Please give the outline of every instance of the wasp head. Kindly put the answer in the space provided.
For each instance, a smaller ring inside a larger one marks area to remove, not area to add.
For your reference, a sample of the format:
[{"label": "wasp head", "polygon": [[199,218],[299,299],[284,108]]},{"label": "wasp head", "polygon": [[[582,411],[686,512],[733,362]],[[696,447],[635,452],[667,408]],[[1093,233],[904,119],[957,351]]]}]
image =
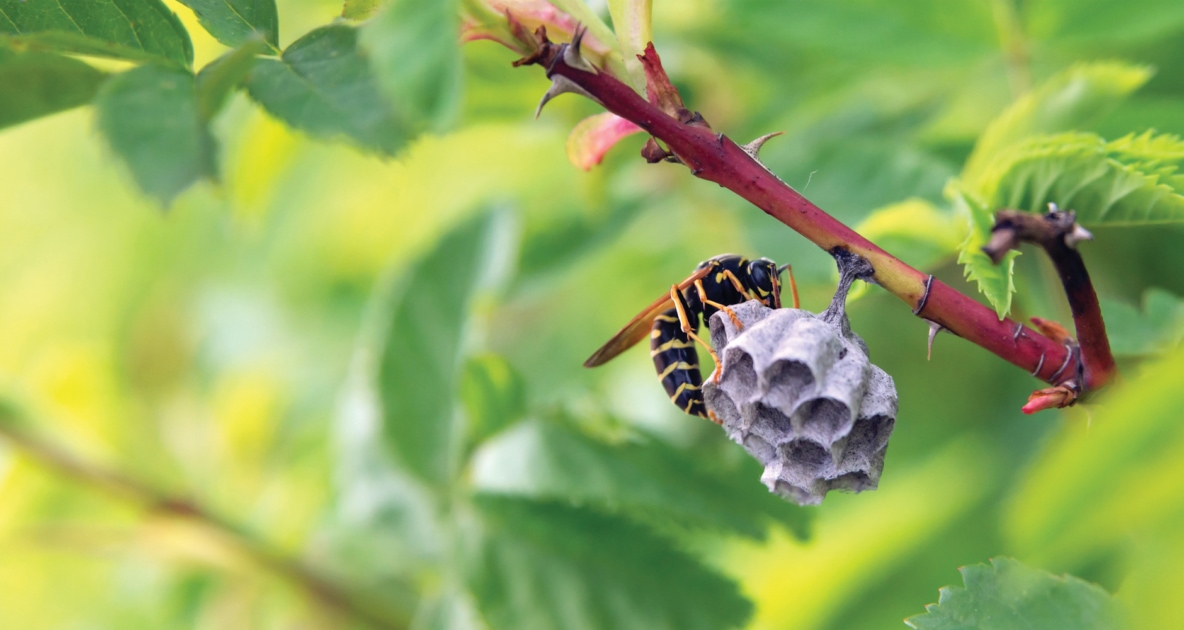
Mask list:
[{"label": "wasp head", "polygon": [[781,308],[781,301],[780,294],[781,288],[778,268],[774,262],[765,258],[760,258],[749,262],[747,269],[748,274],[752,286],[762,303],[766,306],[772,308]]}]

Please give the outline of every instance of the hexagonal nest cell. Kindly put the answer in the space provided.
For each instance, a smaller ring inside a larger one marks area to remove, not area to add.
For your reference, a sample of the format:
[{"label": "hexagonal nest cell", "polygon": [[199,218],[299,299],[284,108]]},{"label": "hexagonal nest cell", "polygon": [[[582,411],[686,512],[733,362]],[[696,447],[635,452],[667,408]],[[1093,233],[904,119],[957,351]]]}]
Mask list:
[{"label": "hexagonal nest cell", "polygon": [[797,309],[769,309],[755,300],[732,308],[744,328],[738,329],[725,313],[717,313],[710,321],[712,341],[724,365],[719,383],[708,377],[704,390],[707,407],[712,410],[730,437],[766,467],[760,480],[773,492],[800,505],[819,504],[830,489],[857,492],[876,488],[882,471],[887,444],[897,413],[897,394],[892,378],[869,360],[865,343],[850,330],[841,302],[836,295],[837,306],[820,315]]}]

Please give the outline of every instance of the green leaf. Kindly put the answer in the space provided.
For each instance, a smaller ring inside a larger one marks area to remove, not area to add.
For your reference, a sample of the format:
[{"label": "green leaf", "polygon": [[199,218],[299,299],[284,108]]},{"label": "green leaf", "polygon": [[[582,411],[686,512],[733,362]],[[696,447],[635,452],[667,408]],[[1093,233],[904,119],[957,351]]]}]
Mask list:
[{"label": "green leaf", "polygon": [[941,209],[922,199],[913,198],[875,210],[855,227],[855,231],[918,269],[926,269],[957,252],[964,241],[966,229],[963,219]]},{"label": "green leaf", "polygon": [[988,165],[1001,153],[1016,143],[1033,136],[1072,130],[1098,119],[1108,113],[1130,94],[1144,84],[1152,75],[1151,68],[1114,62],[1100,62],[1076,65],[1052,77],[1033,91],[1019,98],[991,123],[981,136],[966,164],[961,178],[964,185],[981,194],[980,179]]},{"label": "green leaf", "polygon": [[676,628],[687,630],[739,627],[750,614],[751,606],[738,592],[736,585],[674,548],[673,544],[632,523],[585,509],[566,505],[478,495],[476,502],[485,528],[468,572],[468,585],[490,627],[526,630],[561,628]]},{"label": "green leaf", "polygon": [[609,0],[609,10],[620,47],[620,51],[630,78],[635,87],[644,89],[646,82],[644,71],[637,57],[643,53],[648,43],[653,42],[652,21],[652,0]]},{"label": "green leaf", "polygon": [[177,17],[159,0],[0,0],[0,35],[28,46],[84,54],[109,56],[134,60],[157,59],[188,67],[193,61],[193,48],[187,32]]},{"label": "green leaf", "polygon": [[342,17],[353,20],[364,20],[373,16],[381,4],[381,0],[346,0],[343,7]]},{"label": "green leaf", "polygon": [[1184,163],[1184,142],[1174,136],[1147,133],[1108,142],[1093,134],[1073,133],[1036,137],[1021,143],[1003,154],[987,169],[983,179],[983,189],[988,196],[989,207],[1043,210],[1050,202],[1077,212],[1078,221],[1086,225],[1142,225],[1160,223],[1184,222],[1184,175],[1178,171]]},{"label": "green leaf", "polygon": [[468,422],[468,436],[467,443],[471,446],[478,444],[522,418],[526,412],[526,387],[522,377],[512,365],[499,355],[486,354],[472,357],[466,362],[461,378],[460,391]]},{"label": "green leaf", "polygon": [[431,2],[416,0],[392,0],[369,22],[361,28],[361,45],[370,55],[380,87],[393,104],[404,125],[410,129],[441,129],[456,116],[460,102],[461,70],[458,31],[458,8],[456,0],[438,0]]},{"label": "green leaf", "polygon": [[1112,351],[1116,356],[1140,356],[1162,354],[1169,351],[1184,338],[1184,300],[1164,290],[1152,288],[1143,294],[1143,309],[1119,301],[1104,299],[1100,300]]},{"label": "green leaf", "polygon": [[448,484],[456,468],[459,442],[463,437],[458,422],[455,403],[460,375],[462,348],[461,342],[468,318],[468,307],[483,271],[489,267],[495,226],[494,215],[486,213],[457,227],[438,242],[434,249],[405,269],[390,316],[379,368],[384,440],[388,451],[411,473],[437,487]]},{"label": "green leaf", "polygon": [[368,57],[357,48],[357,30],[341,23],[316,29],[295,42],[284,51],[282,60],[260,59],[248,77],[247,85],[250,96],[276,117],[294,127],[315,136],[328,139],[347,137],[362,146],[391,155],[403,146],[408,138],[407,131],[393,113],[391,104],[379,91]]},{"label": "green leaf", "polygon": [[37,52],[16,52],[8,49],[0,43],[0,101],[0,129],[88,103],[96,94],[106,75],[81,61],[57,55]]},{"label": "green leaf", "polygon": [[759,482],[759,470],[747,477],[737,475],[721,477],[679,452],[656,441],[610,445],[556,422],[528,421],[484,444],[472,461],[473,484],[484,492],[525,496],[538,499],[566,500],[593,505],[669,527],[706,528],[757,538],[764,536],[770,523],[778,523],[802,535],[805,528],[805,511],[791,506],[769,494]]},{"label": "green leaf", "polygon": [[275,0],[177,0],[193,10],[203,27],[220,42],[230,47],[237,47],[247,42],[257,33],[262,35],[265,41],[273,46],[278,46],[278,15]]},{"label": "green leaf", "polygon": [[150,65],[145,65],[115,76],[104,85],[95,102],[98,128],[115,152],[130,168],[133,177],[142,190],[167,205],[176,195],[201,178],[216,176],[214,142],[207,126],[200,117],[194,76],[186,70]]},{"label": "green leaf", "polygon": [[960,569],[966,587],[942,587],[938,603],[926,607],[927,612],[907,619],[906,624],[918,630],[1012,630],[1018,628],[1049,630],[1116,630],[1121,627],[1118,607],[1108,592],[1097,586],[1072,576],[1058,576],[1026,566],[1011,558],[994,558],[990,565],[976,564]]},{"label": "green leaf", "polygon": [[967,279],[976,283],[979,289],[995,309],[1000,320],[1009,313],[1014,291],[1014,259],[1021,254],[1018,250],[1009,251],[997,265],[980,249],[988,242],[994,218],[987,205],[953,186],[947,192],[953,196],[955,201],[970,219],[970,229],[966,240],[962,243],[958,258],[958,263],[964,265],[964,272]]},{"label": "green leaf", "polygon": [[1022,479],[1005,514],[1004,530],[1016,551],[1045,564],[1073,569],[1129,549],[1131,542],[1142,539],[1153,541],[1162,536],[1178,538],[1184,502],[1179,483],[1184,476],[1184,458],[1179,457],[1184,440],[1184,423],[1180,422],[1184,401],[1184,347],[1178,347],[1164,357],[1144,364],[1141,369],[1103,392],[1101,404],[1091,409],[1088,423],[1084,417],[1061,425],[1059,434],[1051,438],[1046,449]]},{"label": "green leaf", "polygon": [[254,66],[257,55],[267,50],[267,45],[261,38],[255,38],[248,41],[238,48],[227,53],[205,66],[197,75],[197,89],[201,119],[207,122],[215,116],[231,93],[242,84]]}]

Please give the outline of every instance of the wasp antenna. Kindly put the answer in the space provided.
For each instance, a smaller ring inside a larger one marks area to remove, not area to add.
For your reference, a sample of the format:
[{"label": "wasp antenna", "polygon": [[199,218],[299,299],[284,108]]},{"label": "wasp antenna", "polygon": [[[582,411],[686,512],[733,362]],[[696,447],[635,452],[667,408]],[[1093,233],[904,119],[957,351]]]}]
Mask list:
[{"label": "wasp antenna", "polygon": [[797,284],[792,272],[792,265],[787,263],[777,268],[777,272],[778,276],[787,271],[790,284],[793,306],[796,309],[800,308],[800,301]]}]

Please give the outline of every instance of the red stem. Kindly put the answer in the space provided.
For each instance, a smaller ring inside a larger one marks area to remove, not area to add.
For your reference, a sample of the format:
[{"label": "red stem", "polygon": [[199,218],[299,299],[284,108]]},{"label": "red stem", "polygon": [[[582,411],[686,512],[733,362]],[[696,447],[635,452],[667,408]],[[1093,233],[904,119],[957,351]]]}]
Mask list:
[{"label": "red stem", "polygon": [[775,176],[733,141],[697,121],[683,122],[646,101],[631,88],[606,72],[589,72],[572,67],[562,60],[566,44],[558,45],[542,39],[538,50],[520,63],[536,63],[548,69],[548,78],[565,77],[611,112],[634,123],[658,139],[697,176],[731,190],[830,253],[841,247],[866,258],[874,268],[873,280],[908,304],[916,315],[936,323],[1050,383],[1055,375],[1076,372],[1077,359],[1064,345],[1010,319],[999,320],[994,311],[928,275],[908,266],[833,218]]},{"label": "red stem", "polygon": [[[1062,212],[1055,209],[1044,215],[1017,210],[1001,210],[997,212],[991,240],[983,249],[997,264],[1005,252],[1018,246],[1018,242],[1029,242],[1041,246],[1054,265],[1061,279],[1074,320],[1082,370],[1080,386],[1086,391],[1098,388],[1110,381],[1118,371],[1110,347],[1099,303],[1083,260],[1076,248],[1077,241],[1093,237],[1078,226],[1073,212]],[[1057,376],[1059,382],[1079,380],[1077,372],[1067,370]]]}]

